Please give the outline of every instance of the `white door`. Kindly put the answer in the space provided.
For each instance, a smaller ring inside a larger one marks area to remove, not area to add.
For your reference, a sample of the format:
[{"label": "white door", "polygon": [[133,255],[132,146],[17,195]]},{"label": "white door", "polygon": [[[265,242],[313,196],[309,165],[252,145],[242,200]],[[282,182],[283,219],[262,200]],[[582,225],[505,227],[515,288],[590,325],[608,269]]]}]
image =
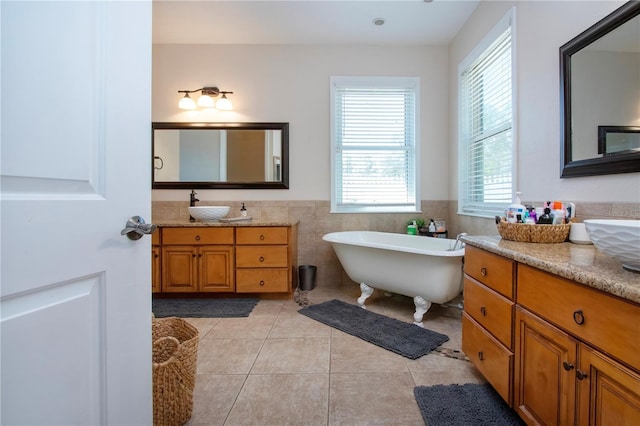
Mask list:
[{"label": "white door", "polygon": [[137,425],[152,424],[151,347],[150,236],[133,242],[119,233],[130,216],[139,215],[150,221],[151,23],[151,2],[46,1],[40,2],[3,0],[0,4],[1,26],[1,276],[0,288],[1,406],[0,424],[63,425]]}]

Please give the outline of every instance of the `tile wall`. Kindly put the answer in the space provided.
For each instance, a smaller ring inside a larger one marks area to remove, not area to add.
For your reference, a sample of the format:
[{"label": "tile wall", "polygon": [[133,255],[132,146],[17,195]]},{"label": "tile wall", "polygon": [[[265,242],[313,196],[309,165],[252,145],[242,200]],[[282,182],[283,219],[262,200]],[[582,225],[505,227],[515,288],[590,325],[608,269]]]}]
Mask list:
[{"label": "tile wall", "polygon": [[[405,233],[407,221],[419,217],[426,219],[437,217],[445,218],[450,238],[461,232],[466,232],[471,235],[498,235],[494,220],[456,214],[458,202],[445,200],[435,201],[422,201],[421,206],[422,214],[390,214],[386,213],[366,214],[329,214],[330,206],[329,200],[293,201],[249,201],[244,203],[249,215],[256,220],[272,221],[299,221],[298,232],[298,265],[309,264],[318,266],[317,282],[325,286],[354,284],[344,273],[329,243],[322,240],[324,234],[332,232],[350,230],[370,230],[400,233]],[[640,219],[640,203],[576,203],[577,221],[594,218]],[[160,223],[164,220],[189,220],[188,202],[176,201],[157,201],[152,203],[152,219],[154,223]],[[240,216],[241,202],[215,201],[216,205],[231,205],[230,217]],[[542,205],[542,202],[534,202],[533,205]],[[197,205],[208,205],[205,201]]]}]

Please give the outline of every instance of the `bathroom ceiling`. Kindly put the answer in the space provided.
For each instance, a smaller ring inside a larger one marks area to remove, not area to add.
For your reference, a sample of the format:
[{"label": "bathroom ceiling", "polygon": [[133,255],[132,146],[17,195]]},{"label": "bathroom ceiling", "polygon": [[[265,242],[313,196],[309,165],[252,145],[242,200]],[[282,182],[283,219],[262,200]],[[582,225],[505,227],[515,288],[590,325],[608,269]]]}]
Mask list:
[{"label": "bathroom ceiling", "polygon": [[[242,0],[227,1],[209,0],[192,1],[180,0],[153,0],[153,43],[270,44],[323,44],[418,45],[446,45],[450,42],[472,13],[480,0],[436,0],[432,1],[414,0],[378,1],[360,0],[353,1],[335,0],[246,1]],[[384,25],[378,26],[372,22],[377,18],[384,18]]]}]

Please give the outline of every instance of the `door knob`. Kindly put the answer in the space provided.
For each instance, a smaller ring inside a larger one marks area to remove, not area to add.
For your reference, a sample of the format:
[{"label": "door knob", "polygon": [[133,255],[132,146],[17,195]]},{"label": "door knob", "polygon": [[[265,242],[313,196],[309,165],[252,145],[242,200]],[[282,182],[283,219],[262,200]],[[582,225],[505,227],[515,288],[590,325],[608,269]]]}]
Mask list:
[{"label": "door knob", "polygon": [[127,220],[125,228],[121,230],[121,235],[126,235],[129,239],[134,240],[138,240],[143,236],[147,234],[151,234],[157,229],[157,225],[153,224],[146,224],[144,220],[139,216],[133,216]]}]

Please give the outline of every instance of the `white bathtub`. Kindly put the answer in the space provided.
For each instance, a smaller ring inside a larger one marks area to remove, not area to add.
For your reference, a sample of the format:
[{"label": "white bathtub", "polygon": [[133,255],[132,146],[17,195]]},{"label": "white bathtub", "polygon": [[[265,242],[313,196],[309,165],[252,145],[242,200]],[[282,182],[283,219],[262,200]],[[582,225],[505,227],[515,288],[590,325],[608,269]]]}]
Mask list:
[{"label": "white bathtub", "polygon": [[327,234],[323,236],[323,240],[330,242],[345,271],[352,280],[360,283],[362,293],[358,300],[358,304],[365,309],[365,300],[377,289],[412,297],[416,308],[414,315],[414,324],[422,326],[422,318],[433,303],[444,303],[453,299],[462,292],[462,273],[464,247],[451,252],[456,240],[371,231],[347,231]]}]

